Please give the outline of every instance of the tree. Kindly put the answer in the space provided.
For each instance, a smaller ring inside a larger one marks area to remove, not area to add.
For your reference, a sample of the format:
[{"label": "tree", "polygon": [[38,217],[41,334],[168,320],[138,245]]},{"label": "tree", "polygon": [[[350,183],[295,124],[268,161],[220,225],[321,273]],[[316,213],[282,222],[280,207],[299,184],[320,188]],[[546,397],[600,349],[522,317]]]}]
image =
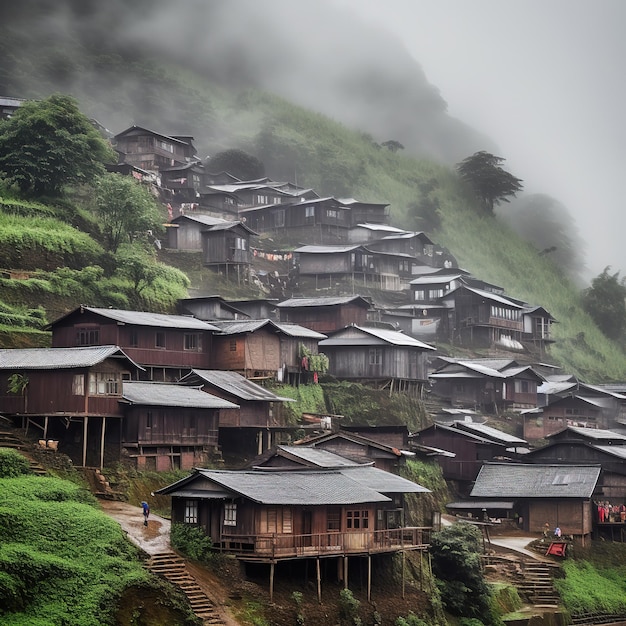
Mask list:
[{"label": "tree", "polygon": [[71,96],[53,95],[45,100],[25,102],[9,120],[0,123],[0,174],[12,184],[16,184],[23,193],[58,196],[65,185],[92,181],[104,171],[103,163],[115,161],[115,153],[86,117],[80,111],[76,102]]},{"label": "tree", "polygon": [[265,166],[258,158],[239,149],[229,149],[215,154],[208,162],[207,167],[211,172],[216,173],[222,171],[226,171],[242,180],[254,180],[265,176]]},{"label": "tree", "polygon": [[96,191],[95,210],[100,220],[101,229],[105,240],[105,247],[114,254],[124,239],[131,243],[137,234],[147,234],[149,230],[154,233],[160,231],[163,219],[160,214],[158,206],[152,195],[134,178],[115,173],[106,173],[96,181]]},{"label": "tree", "polygon": [[602,273],[592,280],[590,287],[583,291],[582,298],[582,306],[589,314],[606,337],[613,340],[623,339],[626,328],[626,278],[619,278],[619,272],[610,275],[608,265]]},{"label": "tree", "polygon": [[404,145],[399,142],[400,141],[394,140],[388,140],[384,142],[383,141],[381,145],[386,148],[390,151],[394,153],[395,153],[400,150],[404,150]]},{"label": "tree", "polygon": [[477,527],[468,523],[459,522],[451,525],[434,534],[429,551],[432,557],[432,568],[438,584],[444,606],[451,614],[463,617],[476,618],[487,624],[495,622],[491,605],[491,592],[484,576],[480,555],[482,548],[481,534]]},{"label": "tree", "polygon": [[522,180],[505,171],[501,166],[505,159],[491,154],[485,151],[480,151],[468,157],[458,164],[456,168],[461,179],[470,186],[473,192],[482,203],[487,212],[493,213],[494,205],[510,201],[509,197],[515,197],[516,193],[523,189]]}]

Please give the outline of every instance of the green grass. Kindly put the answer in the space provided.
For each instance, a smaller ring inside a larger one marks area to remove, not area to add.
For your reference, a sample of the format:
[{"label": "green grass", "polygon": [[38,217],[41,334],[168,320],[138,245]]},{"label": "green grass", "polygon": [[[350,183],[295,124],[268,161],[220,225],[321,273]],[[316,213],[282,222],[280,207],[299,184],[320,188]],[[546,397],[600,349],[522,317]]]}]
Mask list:
[{"label": "green grass", "polygon": [[137,559],[138,552],[125,538],[118,524],[100,512],[94,505],[94,498],[86,490],[71,482],[55,478],[27,476],[0,479],[0,602],[3,625],[71,624],[77,626],[113,624],[116,601],[125,589],[134,585],[146,585],[151,577]]}]

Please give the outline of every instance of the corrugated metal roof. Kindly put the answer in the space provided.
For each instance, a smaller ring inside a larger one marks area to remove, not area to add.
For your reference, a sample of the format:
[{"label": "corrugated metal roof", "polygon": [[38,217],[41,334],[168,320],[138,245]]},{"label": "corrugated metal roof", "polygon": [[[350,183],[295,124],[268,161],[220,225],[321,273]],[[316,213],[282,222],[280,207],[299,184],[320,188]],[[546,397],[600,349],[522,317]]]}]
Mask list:
[{"label": "corrugated metal roof", "polygon": [[598,444],[590,446],[593,448],[601,451],[607,454],[617,457],[621,459],[626,459],[626,446],[622,445],[612,445],[614,446],[606,445],[596,445]]},{"label": "corrugated metal roof", "polygon": [[275,331],[278,329],[271,320],[267,319],[263,320],[241,320],[229,321],[217,320],[212,323],[222,335],[227,335],[254,332],[267,325],[269,325],[271,331]]},{"label": "corrugated metal roof", "polygon": [[281,331],[290,336],[295,337],[315,339],[325,339],[328,337],[321,333],[297,324],[281,322],[273,322]]},{"label": "corrugated metal roof", "polygon": [[391,500],[371,487],[365,486],[337,471],[278,471],[274,472],[252,471],[218,471],[201,469],[199,474],[217,484],[258,503],[273,505],[330,505],[355,504],[379,502],[387,502]]},{"label": "corrugated metal roof", "polygon": [[195,388],[177,384],[146,382],[123,381],[123,399],[132,404],[141,405],[217,409],[235,409],[240,407],[236,404],[232,403]]},{"label": "corrugated metal roof", "polygon": [[582,465],[539,465],[531,464],[527,465],[498,463],[485,463],[481,468],[470,495],[472,497],[487,498],[491,497],[500,498],[590,498],[598,481],[601,469],[599,466]]},{"label": "corrugated metal roof", "polygon": [[277,448],[284,451],[289,455],[294,456],[319,467],[329,468],[333,468],[358,465],[354,462],[344,457],[326,450],[319,448],[303,446],[291,446],[281,445]]},{"label": "corrugated metal roof", "polygon": [[385,224],[359,223],[356,227],[367,229],[367,230],[378,231],[390,232],[394,233],[403,234],[407,232],[405,230]]},{"label": "corrugated metal roof", "polygon": [[[585,427],[568,426],[567,430],[591,439],[602,440],[626,441],[626,435],[610,430],[606,429],[584,428]],[[550,437],[554,435],[546,435]]]},{"label": "corrugated metal roof", "polygon": [[[462,286],[457,289],[464,289],[486,299],[518,309],[524,309],[523,305],[505,297],[480,289],[467,286]],[[446,295],[442,298],[447,299],[453,295],[457,290],[455,290]]]},{"label": "corrugated metal roof", "polygon": [[112,356],[125,358],[134,363],[118,346],[104,346],[60,348],[0,349],[0,369],[63,369],[87,367],[91,367]]},{"label": "corrugated metal roof", "polygon": [[527,444],[526,440],[520,438],[484,424],[470,423],[463,421],[455,422],[455,426],[473,433],[481,435],[502,443],[509,444],[515,443],[518,444]]},{"label": "corrugated metal roof", "polygon": [[325,246],[319,245],[305,245],[295,249],[294,252],[299,253],[321,254],[338,253],[346,253],[357,249],[361,247],[361,244],[355,244],[353,245],[337,246],[329,245]]},{"label": "corrugated metal roof", "polygon": [[[384,343],[399,346],[413,347],[428,350],[437,350],[434,347],[429,345],[401,332],[371,327],[353,325],[348,329],[356,329],[365,335],[378,340]],[[354,345],[360,345],[354,342],[359,339],[356,337],[349,337],[342,336],[342,331],[339,331],[336,335],[319,342],[320,347],[327,346]],[[368,345],[367,338],[365,342],[361,341],[361,345]],[[369,341],[374,345],[376,343]]]},{"label": "corrugated metal roof", "polygon": [[328,296],[305,298],[291,298],[277,304],[276,306],[280,308],[320,307],[321,306],[332,306],[351,303],[353,302],[360,301],[370,306],[369,302],[362,297],[357,295],[358,296],[346,296],[338,297]]},{"label": "corrugated metal roof", "polygon": [[211,226],[223,223],[227,221],[223,219],[203,214],[186,214],[184,215],[178,216],[171,221],[172,223],[176,223],[187,220],[200,223],[204,225]]},{"label": "corrugated metal roof", "polygon": [[290,398],[286,398],[276,395],[267,389],[249,380],[235,372],[216,370],[212,370],[192,369],[192,373],[209,384],[226,392],[231,395],[244,400],[270,402],[275,402],[294,401]]},{"label": "corrugated metal roof", "polygon": [[491,510],[495,509],[510,510],[514,509],[514,501],[476,500],[466,501],[452,502],[445,505],[447,509],[454,510],[468,510],[483,509]]},{"label": "corrugated metal roof", "polygon": [[214,331],[218,329],[213,325],[206,322],[190,316],[172,315],[135,311],[87,307],[83,307],[85,310],[122,323],[144,326],[167,327],[183,329]]},{"label": "corrugated metal roof", "polygon": [[362,485],[366,485],[371,488],[381,493],[430,493],[430,490],[414,482],[378,468],[369,466],[360,466],[355,467],[349,467],[339,470],[343,475],[348,477]]},{"label": "corrugated metal roof", "polygon": [[441,284],[462,278],[463,274],[436,274],[434,275],[424,275],[414,279],[410,281],[410,285],[424,285]]}]

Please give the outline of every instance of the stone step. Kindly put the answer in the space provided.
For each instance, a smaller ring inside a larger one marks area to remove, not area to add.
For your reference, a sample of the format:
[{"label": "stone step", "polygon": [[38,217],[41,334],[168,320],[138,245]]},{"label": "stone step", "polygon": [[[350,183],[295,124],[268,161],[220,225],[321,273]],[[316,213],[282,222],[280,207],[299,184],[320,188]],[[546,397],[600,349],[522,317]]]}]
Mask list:
[{"label": "stone step", "polygon": [[173,553],[162,553],[151,556],[147,564],[148,569],[155,574],[161,576],[180,589],[185,595],[194,614],[203,620],[204,624],[223,625],[214,603],[206,594],[186,568],[184,559]]}]

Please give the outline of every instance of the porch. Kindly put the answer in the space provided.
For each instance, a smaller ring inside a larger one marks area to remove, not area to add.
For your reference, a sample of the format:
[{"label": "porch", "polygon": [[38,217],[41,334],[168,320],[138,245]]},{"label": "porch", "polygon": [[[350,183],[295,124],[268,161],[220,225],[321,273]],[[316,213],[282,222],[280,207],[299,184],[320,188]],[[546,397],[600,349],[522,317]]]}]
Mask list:
[{"label": "porch", "polygon": [[404,528],[371,531],[367,530],[343,532],[339,531],[305,534],[289,534],[269,533],[254,535],[222,535],[221,542],[213,544],[217,550],[236,554],[241,560],[254,561],[273,562],[284,559],[291,559],[388,553],[409,550],[426,550],[430,542],[431,527],[402,527]]}]

